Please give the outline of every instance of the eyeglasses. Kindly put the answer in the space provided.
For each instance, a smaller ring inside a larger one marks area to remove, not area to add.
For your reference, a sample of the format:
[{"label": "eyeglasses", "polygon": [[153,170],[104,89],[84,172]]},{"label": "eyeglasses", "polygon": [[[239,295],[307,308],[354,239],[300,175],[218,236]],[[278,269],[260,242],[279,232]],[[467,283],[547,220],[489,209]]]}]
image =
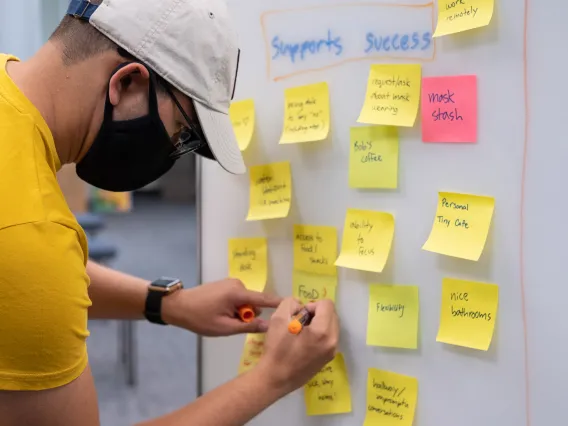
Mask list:
[{"label": "eyeglasses", "polygon": [[[199,127],[192,123],[192,121],[189,117],[173,92],[173,90],[167,82],[163,81],[163,85],[184,118],[188,126],[182,126],[180,130],[173,136],[178,139],[174,143],[175,150],[170,156],[176,160],[189,153],[193,153],[203,148],[207,148],[207,142]],[[237,78],[239,69],[240,57],[241,50],[238,49],[236,69],[231,100],[233,100],[235,94]]]},{"label": "eyeglasses", "polygon": [[169,95],[176,105],[188,125],[189,126],[182,126],[181,129],[173,136],[178,139],[173,141],[174,145],[174,152],[170,154],[171,158],[176,159],[176,160],[189,153],[192,153],[202,148],[206,147],[207,143],[199,128],[195,125],[187,114],[168,84],[166,83],[164,86]]}]

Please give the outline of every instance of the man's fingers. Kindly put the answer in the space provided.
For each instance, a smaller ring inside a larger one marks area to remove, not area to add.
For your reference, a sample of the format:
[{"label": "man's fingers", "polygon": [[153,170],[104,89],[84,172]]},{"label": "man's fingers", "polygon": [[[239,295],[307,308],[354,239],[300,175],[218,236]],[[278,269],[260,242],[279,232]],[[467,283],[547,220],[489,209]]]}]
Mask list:
[{"label": "man's fingers", "polygon": [[321,300],[306,307],[314,315],[311,322],[306,328],[305,332],[308,337],[322,348],[329,351],[329,356],[333,357],[337,354],[337,350],[339,339],[339,322],[334,303],[330,300]]},{"label": "man's fingers", "polygon": [[331,321],[333,326],[338,326],[337,321],[337,317],[334,303],[330,300],[325,300],[321,300],[314,303],[310,303],[305,307],[313,314],[313,318],[311,322],[311,326],[318,327],[329,327]]},{"label": "man's fingers", "polygon": [[327,299],[323,299],[316,302],[307,303],[306,308],[315,316],[319,315],[323,317],[328,317],[335,313],[335,304],[331,300]]},{"label": "man's fingers", "polygon": [[316,302],[311,302],[307,304],[306,303],[305,308],[313,315],[314,315],[316,310]]},{"label": "man's fingers", "polygon": [[298,312],[302,309],[302,304],[296,299],[292,297],[288,297],[281,302],[274,314],[274,316],[284,318],[288,320],[289,318]]},{"label": "man's fingers", "polygon": [[277,308],[282,301],[281,297],[267,293],[248,290],[242,281],[237,279],[229,278],[235,287],[235,291],[233,295],[235,302],[238,302],[239,306],[248,304],[253,306],[255,309],[264,307],[271,308]]},{"label": "man's fingers", "polygon": [[282,298],[278,296],[270,294],[264,293],[247,290],[239,296],[239,303],[244,304],[249,304],[256,308],[276,308],[282,303]]},{"label": "man's fingers", "polygon": [[241,323],[237,325],[238,328],[237,333],[263,333],[267,332],[268,328],[268,323],[266,320],[259,318],[255,318],[252,322],[248,323]]}]

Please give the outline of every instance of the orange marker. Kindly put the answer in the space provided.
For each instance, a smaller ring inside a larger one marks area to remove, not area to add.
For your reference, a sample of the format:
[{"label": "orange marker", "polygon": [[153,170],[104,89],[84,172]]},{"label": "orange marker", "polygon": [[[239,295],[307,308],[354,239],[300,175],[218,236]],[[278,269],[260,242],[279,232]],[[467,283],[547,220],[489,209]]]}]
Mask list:
[{"label": "orange marker", "polygon": [[302,330],[304,326],[308,325],[312,318],[313,314],[304,308],[293,316],[288,326],[289,332],[293,334],[299,334]]},{"label": "orange marker", "polygon": [[238,310],[239,317],[240,317],[243,322],[248,323],[252,322],[255,318],[256,314],[252,306],[250,305],[242,305]]}]

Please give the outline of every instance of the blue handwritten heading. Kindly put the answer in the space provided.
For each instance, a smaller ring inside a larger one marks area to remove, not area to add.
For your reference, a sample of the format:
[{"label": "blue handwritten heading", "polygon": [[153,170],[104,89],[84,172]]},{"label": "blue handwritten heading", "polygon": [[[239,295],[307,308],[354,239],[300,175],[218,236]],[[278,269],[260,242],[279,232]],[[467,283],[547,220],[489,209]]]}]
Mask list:
[{"label": "blue handwritten heading", "polygon": [[378,36],[370,32],[366,35],[367,47],[364,53],[386,51],[393,51],[424,50],[428,49],[430,47],[432,40],[432,36],[431,32],[414,32],[411,34],[397,34]]},{"label": "blue handwritten heading", "polygon": [[[274,36],[271,43],[272,49],[272,61],[279,58],[288,60],[292,63],[305,60],[308,56],[315,56],[323,54],[331,54],[335,56],[340,56],[345,52],[344,43],[342,37],[334,34],[332,30],[328,30],[326,37],[301,40],[297,42],[289,42],[285,41],[279,36]],[[372,32],[366,32],[364,43],[365,41],[364,49],[361,54],[372,54],[378,52],[390,52],[421,51],[426,50],[431,46],[432,40],[432,35],[430,31],[415,32],[402,34],[397,33],[389,34],[376,34]]]},{"label": "blue handwritten heading", "polygon": [[341,37],[333,37],[331,30],[328,29],[327,38],[307,40],[297,43],[285,43],[276,35],[272,40],[272,46],[275,51],[271,59],[275,59],[280,56],[287,57],[294,63],[297,59],[304,60],[306,55],[314,55],[319,53],[323,50],[333,53],[338,56],[343,52]]}]

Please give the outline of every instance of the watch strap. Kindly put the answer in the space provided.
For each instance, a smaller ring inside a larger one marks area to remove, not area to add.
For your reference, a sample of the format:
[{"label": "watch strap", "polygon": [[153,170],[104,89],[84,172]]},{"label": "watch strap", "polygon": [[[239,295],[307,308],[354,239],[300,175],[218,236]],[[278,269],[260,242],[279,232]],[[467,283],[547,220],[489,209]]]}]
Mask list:
[{"label": "watch strap", "polygon": [[162,301],[165,294],[164,292],[154,291],[150,289],[147,295],[145,307],[145,316],[148,321],[155,324],[168,325],[163,321],[161,313]]}]

